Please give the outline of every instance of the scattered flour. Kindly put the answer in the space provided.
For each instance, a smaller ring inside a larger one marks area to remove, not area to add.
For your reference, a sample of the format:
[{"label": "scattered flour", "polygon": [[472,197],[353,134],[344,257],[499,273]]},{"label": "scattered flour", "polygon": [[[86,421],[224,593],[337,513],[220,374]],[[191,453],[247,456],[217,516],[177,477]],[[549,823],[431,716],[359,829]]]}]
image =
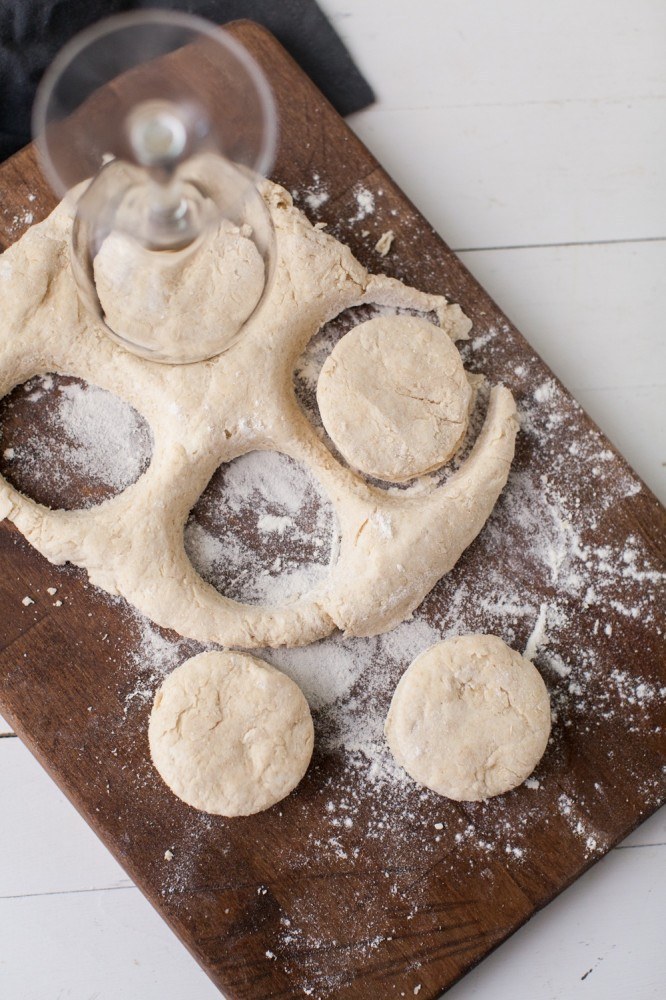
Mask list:
[{"label": "scattered flour", "polygon": [[296,191],[291,192],[295,201],[303,201],[307,209],[310,213],[316,213],[325,203],[329,201],[330,194],[318,173],[314,173],[310,184],[302,192]]},{"label": "scattered flour", "polygon": [[357,208],[355,213],[349,220],[350,223],[355,223],[361,221],[375,212],[375,196],[370,190],[359,184],[354,191],[354,195]]},{"label": "scattered flour", "polygon": [[[12,443],[3,450],[3,459],[11,461],[11,478],[18,488],[30,493],[30,482],[44,480],[58,492],[68,487],[73,481],[82,479],[113,494],[121,491],[138,479],[147,466],[152,448],[152,436],[146,423],[133,408],[116,396],[95,386],[49,374],[33,378],[23,386],[22,407],[39,403],[43,419],[44,431],[28,437],[19,444]],[[88,506],[97,501],[84,497],[80,506]]]},{"label": "scattered flour", "polygon": [[[30,210],[25,210],[24,212],[15,214],[12,219],[9,228],[12,235],[16,235],[17,239],[21,231],[28,228],[34,222],[34,213]],[[28,196],[30,200],[34,200],[34,195],[32,199]]]},{"label": "scattered flour", "polygon": [[252,452],[219,469],[193,511],[185,530],[185,546],[192,563],[205,579],[229,597],[251,603],[282,604],[296,599],[325,581],[337,556],[338,534],[337,522],[330,502],[308,470],[285,455],[272,452]]},{"label": "scattered flour", "polygon": [[538,615],[535,624],[529,637],[523,654],[526,659],[532,661],[538,650],[542,647],[547,644],[547,638],[546,625],[548,610],[548,605],[543,602],[540,606]]},{"label": "scattered flour", "polygon": [[[367,958],[392,939],[395,915],[402,907],[416,932],[430,933],[429,909],[414,874],[414,844],[418,842],[420,866],[480,878],[494,892],[492,864],[500,857],[502,867],[540,865],[538,832],[550,825],[581,864],[607,850],[608,836],[590,817],[607,807],[609,776],[571,777],[570,759],[591,744],[607,753],[610,775],[618,765],[631,775],[649,803],[663,796],[663,778],[644,769],[644,748],[662,728],[655,724],[666,694],[655,673],[665,623],[657,596],[665,575],[638,535],[607,531],[606,514],[640,490],[640,485],[591,427],[583,438],[576,429],[579,413],[552,378],[534,382],[528,362],[503,374],[509,385],[516,378],[522,428],[516,462],[505,490],[480,537],[410,619],[383,636],[349,640],[338,634],[304,648],[256,651],[302,686],[316,717],[316,753],[307,794],[286,799],[283,808],[302,832],[281,849],[281,864],[294,871],[319,863],[345,877],[363,865],[368,846],[386,865],[358,889],[339,893],[335,923],[328,928],[317,899],[307,892],[282,915],[266,953],[306,996],[331,997],[349,982],[350,957]],[[383,736],[384,717],[399,677],[417,655],[442,638],[473,631],[494,632],[535,662],[550,689],[554,729],[543,761],[521,789],[485,803],[455,805],[415,786],[390,758]],[[197,569],[228,596],[269,603],[292,600],[324,579],[336,557],[337,526],[331,504],[308,471],[283,455],[256,451],[220,468],[194,509],[185,530],[186,549]],[[68,461],[91,478],[119,484],[131,482],[142,470],[148,444],[130,409],[95,388],[77,385],[61,388],[53,425],[63,432],[57,451],[36,440],[16,451],[15,463]],[[126,726],[144,718],[161,678],[203,646],[183,639],[173,639],[128,609],[138,637],[130,661],[119,665]],[[317,374],[334,343],[351,325],[377,313],[366,307],[337,318],[315,337],[297,365],[294,381],[299,401],[321,433],[315,398]],[[177,898],[192,883],[202,843],[214,828],[218,852],[224,854],[223,824],[202,815],[169,851],[173,857],[164,868],[163,894]],[[468,367],[474,368],[475,351],[501,352],[503,329],[484,329],[465,349]],[[647,638],[641,673],[627,669],[626,655],[638,622]],[[482,388],[464,447],[452,468],[467,454],[481,423],[488,393]],[[452,473],[450,468],[407,488],[416,497]],[[34,379],[26,391],[40,394],[58,387]],[[418,975],[402,985],[416,996]],[[147,765],[144,781],[156,780]],[[379,529],[391,532],[389,518]],[[623,760],[613,757],[620,743]],[[258,886],[259,899],[270,890]]]},{"label": "scattered flour", "polygon": [[142,472],[146,452],[149,447],[150,433],[142,428],[133,409],[118,397],[94,386],[73,383],[63,387],[57,415],[58,429],[64,436],[74,442],[66,454],[67,461],[79,472],[97,481],[109,483],[120,491],[136,480]]},{"label": "scattered flour", "polygon": [[313,182],[311,188],[306,192],[305,197],[306,205],[311,211],[315,211],[328,201],[330,196],[328,191],[322,184],[319,174],[313,174]]}]

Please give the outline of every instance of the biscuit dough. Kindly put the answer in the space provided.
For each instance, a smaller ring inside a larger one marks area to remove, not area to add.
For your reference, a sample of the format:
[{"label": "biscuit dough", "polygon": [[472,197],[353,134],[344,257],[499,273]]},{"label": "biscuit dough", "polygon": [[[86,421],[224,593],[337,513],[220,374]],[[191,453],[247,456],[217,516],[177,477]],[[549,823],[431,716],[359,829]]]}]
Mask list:
[{"label": "biscuit dough", "polygon": [[450,639],[433,646],[417,657],[402,677],[394,694],[385,725],[385,734],[393,756],[415,781],[446,797],[461,801],[477,801],[501,794],[522,783],[531,773],[545,751],[550,731],[550,703],[545,684],[536,668],[494,635],[468,635]]},{"label": "biscuit dough", "polygon": [[397,315],[379,317],[360,324],[340,340],[324,363],[317,386],[317,399],[323,424],[333,442],[349,464],[366,474],[382,480],[401,482],[437,469],[455,453],[466,431],[472,393],[458,350],[441,329],[422,318]]},{"label": "biscuit dough", "polygon": [[309,707],[299,687],[284,674],[262,661],[246,654],[215,651],[200,654],[186,661],[166,678],[156,694],[149,722],[149,741],[151,757],[163,780],[178,797],[198,810],[227,817],[248,815],[267,809],[288,795],[303,778],[312,756],[314,733]]},{"label": "biscuit dough", "polygon": [[208,239],[196,254],[185,251],[167,254],[151,252],[131,237],[121,232],[111,233],[104,241],[93,262],[95,284],[107,323],[118,334],[148,350],[167,352],[172,357],[191,356],[193,342],[202,358],[209,357],[221,345],[230,343],[260,300],[265,284],[264,263],[255,245],[239,228],[223,222],[215,234]]},{"label": "biscuit dough", "polygon": [[[481,530],[507,480],[518,426],[514,401],[507,388],[493,387],[484,426],[467,461],[442,484],[393,494],[372,487],[334,458],[298,404],[291,376],[308,341],[322,325],[347,308],[368,303],[432,313],[452,340],[466,336],[471,325],[458,306],[382,275],[370,275],[343,244],[310,224],[283,188],[266,181],[261,190],[276,229],[277,257],[273,282],[233,347],[210,361],[185,365],[158,364],[131,354],[107,337],[80,304],[70,264],[73,197],[64,200],[43,223],[34,226],[0,257],[0,397],[34,376],[51,372],[76,376],[119,396],[137,410],[151,426],[154,442],[150,466],[134,484],[98,506],[84,510],[52,510],[23,495],[0,477],[0,518],[9,517],[32,545],[54,564],[70,562],[87,570],[90,582],[111,594],[121,595],[156,623],[200,641],[229,646],[253,647],[307,644],[339,628],[349,635],[373,635],[391,628],[410,615]],[[275,607],[231,601],[201,579],[187,558],[182,534],[187,517],[218,466],[250,451],[276,450],[307,466],[331,499],[340,525],[339,557],[326,580],[302,597]]]}]

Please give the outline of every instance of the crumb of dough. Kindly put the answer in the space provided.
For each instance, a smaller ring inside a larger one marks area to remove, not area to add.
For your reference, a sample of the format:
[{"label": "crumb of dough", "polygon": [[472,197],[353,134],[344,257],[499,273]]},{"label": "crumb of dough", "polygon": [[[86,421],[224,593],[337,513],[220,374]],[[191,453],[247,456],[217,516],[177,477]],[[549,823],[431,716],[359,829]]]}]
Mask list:
[{"label": "crumb of dough", "polygon": [[381,257],[386,257],[390,250],[394,241],[395,237],[394,231],[390,229],[383,233],[375,245],[375,250]]}]

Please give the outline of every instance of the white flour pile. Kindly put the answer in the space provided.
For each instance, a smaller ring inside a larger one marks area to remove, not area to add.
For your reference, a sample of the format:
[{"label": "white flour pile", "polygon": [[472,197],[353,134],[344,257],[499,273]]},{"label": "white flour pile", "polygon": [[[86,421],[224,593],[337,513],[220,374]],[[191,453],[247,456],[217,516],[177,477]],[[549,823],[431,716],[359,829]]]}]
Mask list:
[{"label": "white flour pile", "polygon": [[[372,191],[366,188],[362,185],[358,185],[354,190],[354,195],[357,207],[355,213],[349,220],[350,223],[356,223],[363,220],[374,213],[375,209],[375,197]],[[380,190],[377,194],[381,195],[384,193]]]}]

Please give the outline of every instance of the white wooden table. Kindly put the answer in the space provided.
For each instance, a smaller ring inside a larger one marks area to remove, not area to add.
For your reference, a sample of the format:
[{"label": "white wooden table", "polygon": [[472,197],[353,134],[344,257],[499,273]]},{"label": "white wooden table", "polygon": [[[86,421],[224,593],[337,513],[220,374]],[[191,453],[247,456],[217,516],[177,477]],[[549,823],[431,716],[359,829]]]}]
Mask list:
[{"label": "white wooden table", "polygon": [[[322,4],[377,92],[378,104],[350,119],[354,129],[660,497],[666,497],[666,421],[664,417],[666,276],[666,4],[661,0],[433,0],[322,0]],[[16,737],[0,738],[0,997],[15,1000],[210,1000],[220,996]],[[448,993],[452,1000],[641,1000],[662,995],[666,976],[666,810],[662,810]]]}]

